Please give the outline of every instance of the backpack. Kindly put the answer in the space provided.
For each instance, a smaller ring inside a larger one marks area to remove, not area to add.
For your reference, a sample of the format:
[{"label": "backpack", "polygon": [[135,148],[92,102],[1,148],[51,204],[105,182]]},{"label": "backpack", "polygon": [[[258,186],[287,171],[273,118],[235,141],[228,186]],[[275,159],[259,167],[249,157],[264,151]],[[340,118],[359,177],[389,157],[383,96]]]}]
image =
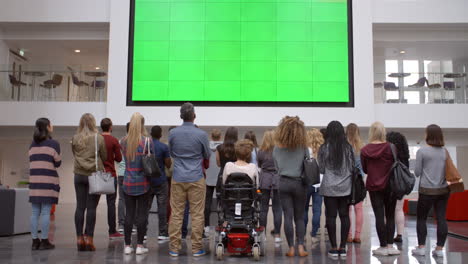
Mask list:
[{"label": "backpack", "polygon": [[404,164],[397,158],[396,149],[395,145],[391,144],[391,148],[393,156],[395,161],[390,170],[389,181],[390,179],[389,185],[392,193],[398,200],[402,199],[404,195],[407,195],[411,193],[414,187],[415,183],[415,177],[410,171],[408,167]]},{"label": "backpack", "polygon": [[352,185],[351,194],[349,202],[350,205],[355,205],[359,203],[365,199],[367,190],[366,189],[360,170],[356,167],[353,168],[352,181]]}]

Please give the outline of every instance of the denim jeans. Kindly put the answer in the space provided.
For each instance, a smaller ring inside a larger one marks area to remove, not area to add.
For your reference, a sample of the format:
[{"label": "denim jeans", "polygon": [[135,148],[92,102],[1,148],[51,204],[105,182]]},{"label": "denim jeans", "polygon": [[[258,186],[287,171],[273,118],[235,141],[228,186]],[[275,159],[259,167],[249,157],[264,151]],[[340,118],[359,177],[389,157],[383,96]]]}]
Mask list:
[{"label": "denim jeans", "polygon": [[116,192],[112,194],[108,194],[106,195],[107,207],[107,215],[109,230],[108,229],[109,234],[113,234],[117,232],[116,227],[116,204],[115,206],[117,195],[117,180],[118,179],[114,178],[114,184]]},{"label": "denim jeans", "polygon": [[118,176],[118,223],[119,227],[123,227],[125,223],[125,201],[124,197],[123,184],[124,176]]},{"label": "denim jeans", "polygon": [[41,227],[41,239],[48,239],[49,228],[50,224],[50,214],[52,206],[52,204],[50,203],[32,203],[32,212],[30,225],[31,233],[33,239],[37,239],[38,237],[38,229],[39,221],[40,219]]},{"label": "denim jeans", "polygon": [[[159,236],[168,236],[168,229],[167,214],[168,192],[168,186],[167,182],[165,182],[159,186],[155,186],[151,188],[148,206],[148,216],[152,206],[154,197],[156,197],[158,208],[158,212]],[[148,226],[148,217],[146,220]]]},{"label": "denim jeans", "polygon": [[187,201],[185,206],[183,222],[182,227],[182,237],[186,237],[188,234],[188,223],[189,213],[190,209],[189,202]]},{"label": "denim jeans", "polygon": [[311,236],[315,237],[320,227],[320,223],[322,207],[323,198],[319,193],[319,188],[315,188],[314,186],[309,186],[308,189],[307,193],[305,210],[304,214],[304,218],[305,228],[307,229],[308,222],[308,218],[309,206],[311,198],[312,198],[312,214],[313,212],[312,221],[312,227]]}]

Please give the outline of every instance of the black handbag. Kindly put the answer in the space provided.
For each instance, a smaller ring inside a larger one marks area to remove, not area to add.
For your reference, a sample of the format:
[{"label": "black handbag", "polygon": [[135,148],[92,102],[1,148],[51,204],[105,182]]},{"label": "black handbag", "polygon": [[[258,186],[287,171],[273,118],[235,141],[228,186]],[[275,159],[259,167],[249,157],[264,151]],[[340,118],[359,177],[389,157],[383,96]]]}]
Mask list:
[{"label": "black handbag", "polygon": [[318,164],[315,158],[307,156],[307,152],[305,150],[305,154],[303,164],[303,172],[301,176],[303,184],[307,186],[314,185],[320,183],[320,173]]},{"label": "black handbag", "polygon": [[158,178],[161,176],[161,172],[156,158],[154,154],[151,153],[150,144],[149,138],[145,138],[145,144],[143,152],[142,162],[143,170],[145,176],[151,178]]},{"label": "black handbag", "polygon": [[360,170],[356,167],[354,167],[352,175],[352,186],[349,204],[351,205],[355,205],[359,203],[365,199],[367,191],[363,180],[363,176],[361,174]]},{"label": "black handbag", "polygon": [[404,195],[407,195],[411,193],[415,185],[415,177],[410,171],[408,167],[400,161],[399,161],[396,153],[396,149],[395,145],[391,144],[391,148],[394,159],[394,163],[389,172],[390,176],[388,174],[390,187],[392,193],[398,200],[402,199]]}]

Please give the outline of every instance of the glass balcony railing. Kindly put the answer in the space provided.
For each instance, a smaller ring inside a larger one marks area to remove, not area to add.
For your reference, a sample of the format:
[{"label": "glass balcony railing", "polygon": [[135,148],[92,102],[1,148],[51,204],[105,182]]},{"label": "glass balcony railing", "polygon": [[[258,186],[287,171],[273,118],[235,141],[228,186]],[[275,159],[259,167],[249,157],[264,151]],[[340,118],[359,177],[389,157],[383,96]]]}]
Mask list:
[{"label": "glass balcony railing", "polygon": [[102,102],[106,101],[107,89],[107,70],[100,67],[85,67],[81,65],[72,65],[68,66],[60,65],[29,65],[31,64],[15,65],[0,65],[0,101],[61,101],[76,102],[80,101],[89,102]]},{"label": "glass balcony railing", "polygon": [[376,103],[422,104],[468,104],[468,80],[466,72],[442,73],[418,73],[397,72],[395,73],[376,73],[374,87]]}]

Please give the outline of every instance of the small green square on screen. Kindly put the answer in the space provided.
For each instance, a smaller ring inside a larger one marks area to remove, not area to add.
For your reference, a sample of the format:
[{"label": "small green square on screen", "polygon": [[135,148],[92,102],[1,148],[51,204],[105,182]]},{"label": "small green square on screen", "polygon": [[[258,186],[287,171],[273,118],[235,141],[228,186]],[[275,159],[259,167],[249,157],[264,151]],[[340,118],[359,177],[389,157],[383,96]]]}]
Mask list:
[{"label": "small green square on screen", "polygon": [[133,29],[133,37],[130,41],[133,48],[132,67],[132,101],[174,101],[239,102],[350,102],[349,49],[349,34],[348,0],[198,0],[134,0]]}]

